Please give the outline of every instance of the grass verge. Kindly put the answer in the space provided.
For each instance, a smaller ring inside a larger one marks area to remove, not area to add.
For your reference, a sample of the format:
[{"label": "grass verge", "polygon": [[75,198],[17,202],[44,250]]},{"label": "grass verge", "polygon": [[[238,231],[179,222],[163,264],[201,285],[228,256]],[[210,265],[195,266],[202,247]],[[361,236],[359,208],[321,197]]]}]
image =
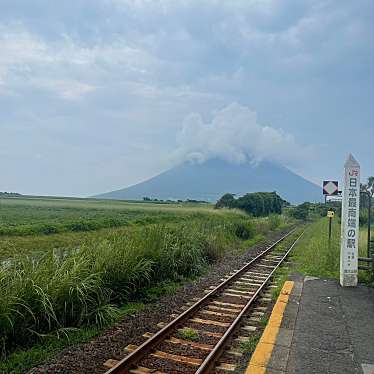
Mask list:
[{"label": "grass verge", "polygon": [[[0,373],[10,373],[14,374],[19,373],[25,373],[33,367],[37,366],[56,354],[56,352],[68,347],[87,342],[102,332],[103,328],[95,327],[90,327],[73,330],[66,336],[60,338],[53,336],[44,339],[39,343],[28,349],[18,349],[8,356],[6,360],[0,362]],[[120,309],[119,318],[122,318],[141,310],[145,305],[141,303],[130,303]]]},{"label": "grass verge", "polygon": [[255,333],[249,337],[248,338],[248,339],[240,344],[240,349],[242,353],[247,354],[252,354],[255,350],[258,343],[261,337],[261,333]]},{"label": "grass verge", "polygon": [[[329,244],[328,235],[328,218],[323,218],[309,225],[306,229],[304,235],[297,244],[291,254],[293,263],[292,272],[300,273],[311,276],[339,279],[340,269],[340,225],[337,219],[333,222],[331,242]],[[366,232],[367,228],[363,227],[360,229],[359,256],[366,257],[367,236]],[[359,281],[370,286],[374,286],[374,278],[368,271],[359,271]],[[286,280],[288,276],[289,270],[280,269],[277,275],[280,279]],[[274,297],[276,297],[277,290],[274,290]]]}]

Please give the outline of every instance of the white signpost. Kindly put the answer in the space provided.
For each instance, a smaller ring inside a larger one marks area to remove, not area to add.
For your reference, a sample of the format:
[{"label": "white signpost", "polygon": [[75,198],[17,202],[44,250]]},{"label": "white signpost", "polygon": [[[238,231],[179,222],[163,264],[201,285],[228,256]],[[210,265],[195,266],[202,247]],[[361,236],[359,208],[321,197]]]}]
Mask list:
[{"label": "white signpost", "polygon": [[350,153],[345,165],[343,196],[342,204],[341,237],[340,268],[340,283],[342,287],[357,286],[358,264],[359,216],[360,200],[360,165]]}]

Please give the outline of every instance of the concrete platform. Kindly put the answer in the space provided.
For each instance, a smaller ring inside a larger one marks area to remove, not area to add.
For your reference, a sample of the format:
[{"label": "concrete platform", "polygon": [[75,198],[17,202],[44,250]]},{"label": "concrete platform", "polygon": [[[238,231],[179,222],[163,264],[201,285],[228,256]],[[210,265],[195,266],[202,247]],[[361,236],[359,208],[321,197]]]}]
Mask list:
[{"label": "concrete platform", "polygon": [[295,276],[290,278],[295,282],[288,301],[270,359],[264,371],[268,374],[320,374],[324,373],[335,374],[351,374],[355,373],[374,374],[374,290],[363,286],[355,288],[342,288],[335,280],[324,280],[316,278]]}]

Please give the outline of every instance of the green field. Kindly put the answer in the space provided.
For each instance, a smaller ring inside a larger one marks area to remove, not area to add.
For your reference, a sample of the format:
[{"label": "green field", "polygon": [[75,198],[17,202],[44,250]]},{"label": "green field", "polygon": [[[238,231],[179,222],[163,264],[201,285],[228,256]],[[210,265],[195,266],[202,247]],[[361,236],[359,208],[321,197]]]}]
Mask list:
[{"label": "green field", "polygon": [[209,212],[220,214],[219,210],[212,210],[213,206],[209,204],[182,203],[178,204],[164,203],[132,203],[121,201],[110,201],[87,199],[27,198],[0,198],[0,236],[47,234],[62,232],[88,231],[102,228],[115,227],[133,224],[156,223],[189,217]]},{"label": "green field", "polygon": [[198,220],[213,215],[224,216],[245,216],[241,211],[214,210],[212,205],[187,203],[175,204],[145,203],[133,203],[118,201],[88,200],[79,199],[3,198],[0,202],[0,261],[18,254],[25,255],[31,252],[39,252],[54,248],[76,248],[83,241],[101,239],[115,231],[125,232],[134,228],[150,224],[182,223],[191,220]]},{"label": "green field", "polygon": [[[303,237],[297,245],[293,253],[293,260],[295,263],[294,271],[313,276],[339,279],[340,265],[340,225],[337,218],[333,221],[331,245],[328,241],[328,219],[324,218],[318,220],[307,228]],[[367,257],[367,227],[364,226],[360,228],[359,253],[359,257]],[[374,286],[374,278],[366,271],[359,271],[359,281]]]},{"label": "green field", "polygon": [[75,341],[85,340],[105,327],[112,324],[135,307],[139,308],[145,302],[153,301],[163,293],[171,291],[187,280],[200,275],[210,265],[229,252],[241,251],[248,248],[261,239],[270,231],[286,227],[294,221],[284,216],[275,215],[259,218],[253,218],[239,210],[215,209],[212,205],[186,203],[176,204],[136,203],[74,199],[5,198],[0,200],[1,219],[0,224],[0,300],[0,348],[4,363],[0,365],[0,370],[21,372],[44,359],[47,353]]}]

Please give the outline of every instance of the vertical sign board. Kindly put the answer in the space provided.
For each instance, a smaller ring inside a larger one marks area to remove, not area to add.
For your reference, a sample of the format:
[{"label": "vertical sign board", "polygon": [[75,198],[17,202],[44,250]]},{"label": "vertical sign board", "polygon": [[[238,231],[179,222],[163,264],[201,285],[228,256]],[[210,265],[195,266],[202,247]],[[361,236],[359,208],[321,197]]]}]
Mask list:
[{"label": "vertical sign board", "polygon": [[350,153],[345,165],[344,183],[343,192],[342,211],[341,234],[340,270],[340,284],[344,287],[357,285],[358,265],[358,250],[359,228],[360,173],[360,165]]}]

